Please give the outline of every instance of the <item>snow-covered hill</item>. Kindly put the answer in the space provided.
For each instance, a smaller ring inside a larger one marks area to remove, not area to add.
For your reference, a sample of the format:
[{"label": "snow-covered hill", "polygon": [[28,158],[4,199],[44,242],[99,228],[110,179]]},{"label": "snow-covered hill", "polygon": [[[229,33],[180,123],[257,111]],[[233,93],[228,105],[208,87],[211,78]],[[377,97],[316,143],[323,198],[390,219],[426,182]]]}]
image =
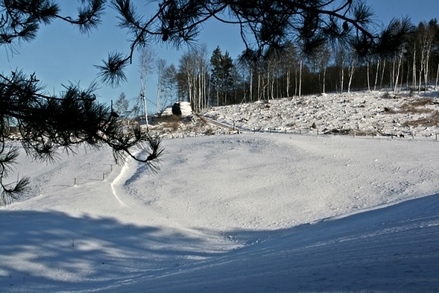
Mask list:
[{"label": "snow-covered hill", "polygon": [[[376,98],[376,112],[371,112],[370,100],[357,93],[343,96],[345,106],[332,96],[310,97],[315,104],[293,100],[270,101],[269,106],[259,103],[209,109],[204,115],[222,124],[241,129],[240,134],[187,137],[195,131],[189,125],[174,127],[166,135],[185,138],[164,139],[165,154],[158,175],[133,162],[123,166],[114,165],[110,150],[79,149],[76,156],[63,156],[57,165],[37,164],[21,156],[20,175],[31,176],[34,194],[31,198],[0,209],[0,292],[323,292],[430,292],[439,290],[439,186],[439,154],[434,125],[403,127],[405,114],[414,122],[423,113],[401,114],[402,99]],[[381,135],[322,135],[324,129],[352,129],[366,115],[368,125],[376,125],[382,119]],[[226,133],[225,128],[205,121],[198,133]],[[388,115],[402,115],[398,123],[388,120]],[[436,109],[435,99],[431,97],[426,107]],[[261,132],[265,129],[277,129],[280,133]],[[402,138],[411,128],[415,135]],[[397,130],[394,138],[384,135]],[[202,122],[194,118],[192,127]],[[341,117],[344,108],[349,115]],[[386,128],[389,122],[395,128]],[[291,104],[290,113],[285,106]]]},{"label": "snow-covered hill", "polygon": [[[439,107],[438,92],[431,91],[418,94],[407,92],[395,94],[384,91],[374,91],[370,92],[357,92],[338,94],[327,94],[289,98],[210,108],[201,113],[204,120],[194,119],[190,123],[187,119],[184,124],[178,125],[174,122],[163,123],[153,126],[155,130],[168,137],[176,137],[218,134],[230,133],[233,128],[237,131],[306,134],[341,134],[355,136],[384,136],[406,138],[415,138],[420,137],[437,139],[439,132]],[[226,127],[218,127],[219,123]],[[211,121],[217,124],[205,123]]]}]

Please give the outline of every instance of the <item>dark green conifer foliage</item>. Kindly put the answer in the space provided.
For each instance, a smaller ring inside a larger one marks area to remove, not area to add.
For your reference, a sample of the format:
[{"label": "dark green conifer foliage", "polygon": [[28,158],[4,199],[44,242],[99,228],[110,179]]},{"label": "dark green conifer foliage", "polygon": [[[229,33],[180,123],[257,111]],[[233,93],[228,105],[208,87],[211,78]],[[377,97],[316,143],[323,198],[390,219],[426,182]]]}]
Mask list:
[{"label": "dark green conifer foliage", "polygon": [[[13,172],[16,159],[20,152],[15,142],[19,141],[27,154],[35,159],[45,161],[55,161],[58,149],[75,152],[75,146],[86,144],[93,147],[107,145],[111,147],[116,161],[121,161],[128,157],[147,164],[153,172],[158,169],[157,161],[162,155],[161,139],[141,131],[139,127],[128,128],[123,126],[117,114],[109,107],[98,102],[94,96],[98,85],[94,84],[85,90],[74,84],[66,85],[58,96],[47,94],[42,83],[35,74],[25,74],[21,69],[6,74],[0,72],[0,206],[10,203],[24,193],[29,185],[29,178],[23,178],[7,185],[5,180]],[[36,37],[40,24],[48,24],[57,17],[79,27],[80,31],[87,32],[98,25],[105,6],[105,1],[96,0],[82,1],[83,5],[79,10],[77,18],[58,16],[59,9],[55,1],[38,0],[34,1],[20,0],[2,0],[0,4],[0,45],[8,45],[25,41],[30,41]],[[139,149],[144,151],[135,156]]]}]

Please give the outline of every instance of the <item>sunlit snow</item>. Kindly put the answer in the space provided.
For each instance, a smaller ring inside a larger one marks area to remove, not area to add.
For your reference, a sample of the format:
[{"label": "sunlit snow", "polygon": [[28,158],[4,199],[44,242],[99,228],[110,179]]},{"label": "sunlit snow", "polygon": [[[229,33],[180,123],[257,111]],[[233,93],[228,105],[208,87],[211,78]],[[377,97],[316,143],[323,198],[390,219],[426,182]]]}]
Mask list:
[{"label": "sunlit snow", "polygon": [[[439,290],[439,142],[436,136],[439,132],[433,121],[438,110],[435,91],[424,97],[405,95],[383,98],[383,92],[361,93],[311,96],[212,108],[202,113],[205,126],[197,128],[199,132],[218,134],[195,136],[188,126],[163,132],[165,152],[157,174],[149,172],[144,165],[131,162],[123,166],[115,166],[110,149],[94,150],[79,148],[76,155],[63,155],[55,165],[33,162],[24,156],[20,156],[19,175],[31,177],[32,193],[29,198],[0,209],[0,292],[302,292],[430,292]],[[334,129],[347,135],[329,135]],[[415,103],[423,99],[429,99],[428,103]]]}]

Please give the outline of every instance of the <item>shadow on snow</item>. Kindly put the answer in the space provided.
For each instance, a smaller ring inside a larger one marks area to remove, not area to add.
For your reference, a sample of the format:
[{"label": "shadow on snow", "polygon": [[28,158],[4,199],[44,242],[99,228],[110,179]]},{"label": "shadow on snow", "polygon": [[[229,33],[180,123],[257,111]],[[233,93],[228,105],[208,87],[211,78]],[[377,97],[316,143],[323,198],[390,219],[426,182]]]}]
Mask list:
[{"label": "shadow on snow", "polygon": [[0,292],[27,290],[34,292],[46,292],[51,289],[56,291],[65,290],[73,291],[89,288],[98,288],[119,282],[124,282],[141,274],[166,274],[167,270],[171,271],[175,270],[187,260],[213,257],[214,253],[196,251],[197,247],[203,243],[200,239],[195,239],[180,233],[153,227],[144,227],[121,223],[112,218],[97,218],[86,215],[79,217],[73,217],[61,212],[51,211],[44,212],[32,211],[8,211],[2,210],[0,214]]},{"label": "shadow on snow", "polygon": [[60,212],[10,211],[0,211],[0,292],[27,290],[35,292],[70,290],[75,291],[99,288],[107,292],[184,292],[258,292],[341,291],[434,291],[439,289],[439,194],[397,204],[392,206],[334,219],[330,219],[278,231],[227,231],[232,240],[246,244],[241,248],[225,252],[206,251],[206,244],[202,238],[192,238],[186,235],[156,227],[143,227],[121,223],[111,218],[95,218],[85,215],[78,218]]},{"label": "shadow on snow", "polygon": [[439,291],[439,280],[437,272],[439,271],[439,194],[430,196],[340,218],[324,220],[316,223],[303,225],[279,231],[230,231],[230,235],[248,245],[242,248],[215,257],[172,276],[150,280],[116,292],[127,292],[136,288],[146,292],[310,292],[350,292],[354,291],[393,292],[426,292]]}]

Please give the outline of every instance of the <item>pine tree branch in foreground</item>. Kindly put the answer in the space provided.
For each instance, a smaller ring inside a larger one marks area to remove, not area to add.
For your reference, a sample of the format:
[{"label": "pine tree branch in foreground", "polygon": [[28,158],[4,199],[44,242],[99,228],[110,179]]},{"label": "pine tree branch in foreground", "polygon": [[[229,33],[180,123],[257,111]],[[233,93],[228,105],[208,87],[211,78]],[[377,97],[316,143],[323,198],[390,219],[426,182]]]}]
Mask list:
[{"label": "pine tree branch in foreground", "polygon": [[315,49],[328,42],[338,42],[352,47],[361,58],[373,55],[379,55],[397,51],[402,39],[410,32],[410,28],[404,25],[389,27],[381,31],[372,20],[373,14],[371,7],[359,0],[314,0],[310,1],[296,0],[276,0],[272,1],[258,0],[253,1],[243,0],[222,1],[202,0],[197,1],[183,0],[160,1],[158,8],[152,7],[157,10],[152,16],[146,17],[147,11],[144,13],[129,0],[111,0],[112,7],[119,13],[119,27],[128,30],[128,34],[132,36],[128,54],[116,53],[109,55],[108,61],[104,61],[104,65],[98,67],[101,71],[102,81],[110,84],[116,85],[124,79],[123,70],[125,65],[131,63],[134,52],[151,42],[165,42],[177,47],[183,44],[190,44],[195,41],[200,32],[203,23],[211,19],[232,25],[239,26],[241,37],[249,55],[261,58],[269,50],[283,50],[292,42],[299,45],[303,56],[312,55]]},{"label": "pine tree branch in foreground", "polygon": [[[43,88],[35,75],[28,76],[18,70],[7,76],[0,74],[0,134],[0,181],[1,189],[0,205],[4,205],[17,198],[19,194],[24,192],[28,183],[28,179],[21,179],[15,184],[4,184],[4,180],[10,173],[18,153],[18,149],[10,147],[14,142],[9,139],[9,127],[14,124],[18,133],[18,139],[26,153],[34,159],[45,161],[55,161],[58,152],[63,150],[74,152],[73,147],[83,144],[98,148],[104,145],[111,146],[114,157],[119,163],[128,158],[147,164],[154,173],[159,169],[158,161],[162,154],[161,139],[142,132],[139,127],[128,128],[122,124],[111,108],[97,102],[95,97],[96,85],[92,84],[88,89],[81,89],[77,86],[72,84],[65,86],[65,90],[58,97],[44,94]],[[136,154],[140,150],[144,151]]]}]

